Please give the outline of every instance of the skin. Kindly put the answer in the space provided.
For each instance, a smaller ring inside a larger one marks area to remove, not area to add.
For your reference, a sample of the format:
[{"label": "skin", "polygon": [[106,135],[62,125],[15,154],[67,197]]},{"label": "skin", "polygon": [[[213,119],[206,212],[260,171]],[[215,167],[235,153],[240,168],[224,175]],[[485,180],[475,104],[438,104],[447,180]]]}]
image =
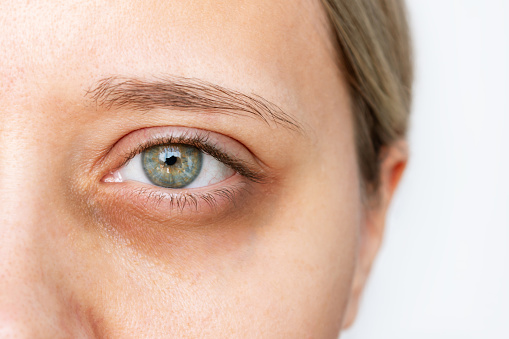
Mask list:
[{"label": "skin", "polygon": [[[381,170],[382,183],[376,205],[363,202],[356,159],[352,119],[347,88],[338,66],[327,22],[318,1],[185,1],[65,1],[9,2],[0,4],[0,227],[0,337],[5,338],[163,338],[336,338],[341,328],[349,325],[354,319],[360,295],[382,237],[386,209],[406,162],[404,141],[387,148]],[[216,211],[205,206],[178,211],[163,202],[159,206],[124,193],[139,184],[131,182],[120,195],[113,184],[101,180],[118,163],[121,150],[112,147],[135,130],[174,126],[210,131],[242,144],[242,153],[271,178],[266,183],[249,183],[249,192],[235,197],[236,206],[221,200]],[[302,127],[299,131],[245,116],[158,108],[148,112],[100,107],[85,93],[101,79],[114,75],[147,79],[163,76],[196,78],[247,94],[257,94],[280,107]]]}]

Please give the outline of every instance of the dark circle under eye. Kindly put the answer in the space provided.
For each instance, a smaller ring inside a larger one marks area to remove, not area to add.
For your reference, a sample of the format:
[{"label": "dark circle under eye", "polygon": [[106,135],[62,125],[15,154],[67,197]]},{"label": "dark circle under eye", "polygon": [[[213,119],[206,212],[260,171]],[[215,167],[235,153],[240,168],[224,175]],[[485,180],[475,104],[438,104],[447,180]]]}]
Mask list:
[{"label": "dark circle under eye", "polygon": [[203,156],[201,151],[195,147],[183,144],[171,144],[167,145],[160,145],[149,148],[142,153],[142,163],[144,171],[150,181],[156,185],[168,188],[182,188],[192,183],[200,173],[202,165],[202,160]]}]

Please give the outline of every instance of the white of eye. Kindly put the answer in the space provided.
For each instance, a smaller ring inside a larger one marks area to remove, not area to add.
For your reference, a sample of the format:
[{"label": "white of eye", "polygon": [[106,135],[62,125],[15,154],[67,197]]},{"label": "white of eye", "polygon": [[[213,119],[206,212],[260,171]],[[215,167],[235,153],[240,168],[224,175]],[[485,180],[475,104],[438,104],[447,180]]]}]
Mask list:
[{"label": "white of eye", "polygon": [[[203,152],[202,166],[199,174],[190,184],[184,187],[185,189],[192,188],[206,187],[225,180],[234,175],[235,171],[213,157]],[[111,179],[106,181],[113,182],[135,181],[156,186],[148,177],[143,169],[142,154],[139,154],[134,157],[125,165],[114,173]]]}]

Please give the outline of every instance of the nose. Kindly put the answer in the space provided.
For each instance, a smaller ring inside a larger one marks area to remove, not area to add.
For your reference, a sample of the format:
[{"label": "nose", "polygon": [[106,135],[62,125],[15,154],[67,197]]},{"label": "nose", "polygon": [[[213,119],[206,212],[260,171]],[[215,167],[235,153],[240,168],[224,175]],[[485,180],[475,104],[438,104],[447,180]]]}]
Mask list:
[{"label": "nose", "polygon": [[52,338],[91,337],[91,331],[85,326],[79,311],[80,307],[73,295],[69,265],[64,263],[64,256],[71,257],[65,227],[56,210],[58,209],[52,191],[55,176],[51,174],[51,155],[43,143],[37,141],[37,130],[30,131],[26,124],[16,124],[11,122],[7,128],[5,123],[0,132],[0,338]]},{"label": "nose", "polygon": [[[57,284],[47,266],[51,253],[44,253],[43,247],[46,242],[40,231],[36,231],[37,226],[44,227],[43,223],[38,222],[32,210],[34,206],[34,201],[22,202],[16,196],[15,190],[2,188],[2,196],[0,206],[0,243],[0,338],[34,338],[50,336],[61,337],[54,327],[58,319],[53,319],[58,310],[58,289]],[[13,197],[10,201],[7,197]]]}]

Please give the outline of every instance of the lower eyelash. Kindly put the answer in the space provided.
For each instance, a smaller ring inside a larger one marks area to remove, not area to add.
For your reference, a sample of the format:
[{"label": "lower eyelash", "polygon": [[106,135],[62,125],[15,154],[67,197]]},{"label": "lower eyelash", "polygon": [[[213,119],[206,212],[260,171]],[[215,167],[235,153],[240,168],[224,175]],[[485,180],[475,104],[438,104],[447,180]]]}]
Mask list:
[{"label": "lower eyelash", "polygon": [[237,198],[236,197],[242,193],[250,193],[246,185],[238,184],[233,186],[217,188],[208,192],[185,192],[169,193],[159,189],[154,189],[146,187],[142,187],[132,190],[131,194],[135,198],[144,198],[146,204],[153,204],[157,207],[159,207],[163,204],[170,209],[175,209],[181,212],[186,208],[193,207],[197,212],[204,202],[210,209],[217,210],[222,199],[227,201],[232,204],[235,209]]}]

